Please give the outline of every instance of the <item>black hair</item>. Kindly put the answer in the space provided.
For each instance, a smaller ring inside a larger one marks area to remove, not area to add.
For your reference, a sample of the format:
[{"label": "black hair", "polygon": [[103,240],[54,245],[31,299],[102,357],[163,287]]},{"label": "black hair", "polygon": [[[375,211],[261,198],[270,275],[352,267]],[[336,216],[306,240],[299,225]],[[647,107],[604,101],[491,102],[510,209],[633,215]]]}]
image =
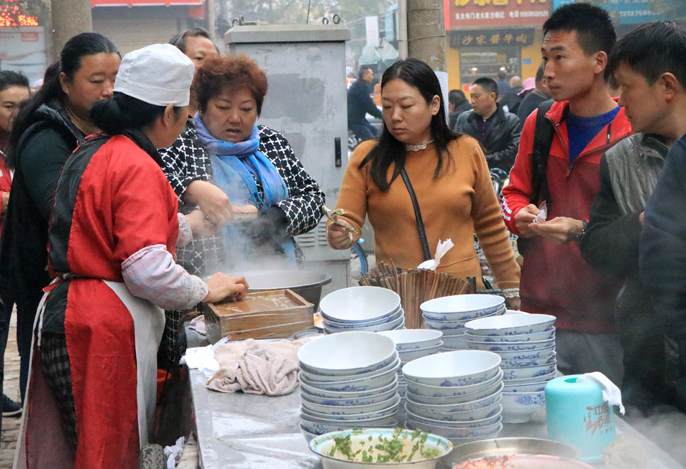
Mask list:
[{"label": "black hair", "polygon": [[497,84],[493,79],[486,77],[482,77],[477,79],[473,82],[473,85],[477,85],[481,87],[486,93],[495,93],[495,98],[497,101],[498,95],[498,88]]},{"label": "black hair", "polygon": [[662,74],[668,72],[673,73],[681,85],[686,89],[686,65],[684,61],[686,57],[686,29],[671,21],[656,21],[641,25],[619,40],[610,55],[606,71],[611,74],[615,73],[620,64],[624,63],[637,73],[643,76],[651,86],[655,83]]},{"label": "black hair", "polygon": [[450,90],[448,98],[449,103],[454,105],[456,106],[467,100],[466,96],[462,90],[456,89],[452,89],[454,90]]},{"label": "black hair", "polygon": [[372,67],[368,65],[361,65],[358,72],[358,78],[361,79],[367,70],[371,70],[373,71]]},{"label": "black hair", "polygon": [[556,9],[543,25],[543,36],[552,31],[575,31],[577,35],[577,41],[587,57],[602,50],[609,55],[616,41],[616,34],[610,17],[606,10],[588,3],[570,3]]},{"label": "black hair", "polygon": [[0,92],[4,91],[11,87],[21,87],[25,88],[30,89],[28,79],[23,73],[9,70],[0,70]]},{"label": "black hair", "polygon": [[45,71],[43,86],[35,95],[22,104],[15,119],[9,141],[7,164],[11,168],[15,167],[16,161],[16,146],[22,134],[32,125],[36,122],[35,111],[42,105],[54,100],[59,101],[62,105],[66,100],[66,95],[62,89],[59,77],[61,72],[71,78],[82,67],[82,57],[105,53],[115,53],[120,55],[114,43],[99,33],[81,33],[69,39],[61,52],[59,62],[52,63]]},{"label": "black hair", "polygon": [[506,72],[501,70],[502,71],[498,71],[497,76],[499,80],[503,80],[507,78],[507,76]]},{"label": "black hair", "polygon": [[[177,34],[170,39],[169,44],[173,45],[185,54],[187,49],[186,43],[186,39],[190,37],[202,37],[212,40],[208,31],[202,28],[196,27]],[[215,48],[218,54],[220,52],[215,43]]]},{"label": "black hair", "polygon": [[[443,166],[444,158],[448,157],[448,164],[453,160],[448,148],[448,144],[460,136],[448,127],[440,84],[434,72],[427,64],[416,58],[409,58],[394,62],[383,74],[381,84],[381,91],[392,80],[399,79],[418,90],[428,106],[436,95],[440,99],[438,113],[431,118],[430,131],[438,156],[438,161],[434,174],[434,178],[439,178]],[[372,179],[382,192],[387,192],[391,184],[399,174],[405,163],[407,152],[405,145],[394,137],[388,129],[384,121],[378,142],[366,156],[360,164],[359,169],[370,162],[370,175]],[[388,169],[392,163],[396,164],[390,182],[387,178]]]},{"label": "black hair", "polygon": [[541,82],[544,78],[545,65],[542,63],[537,70],[535,77],[535,82],[538,86]]},{"label": "black hair", "polygon": [[[161,115],[165,112],[166,106],[154,105],[143,101],[120,92],[115,92],[112,99],[99,101],[94,104],[91,110],[91,119],[94,124],[105,133],[112,135],[116,135],[121,134],[128,130],[138,130],[151,124]],[[174,107],[177,118],[183,107]]]}]

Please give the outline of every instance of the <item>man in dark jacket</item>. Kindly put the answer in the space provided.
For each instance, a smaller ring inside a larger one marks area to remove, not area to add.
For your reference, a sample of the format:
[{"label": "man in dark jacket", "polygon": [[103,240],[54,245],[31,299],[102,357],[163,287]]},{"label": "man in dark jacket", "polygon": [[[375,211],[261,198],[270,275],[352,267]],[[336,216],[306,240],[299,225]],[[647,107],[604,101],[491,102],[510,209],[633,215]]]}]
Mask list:
[{"label": "man in dark jacket", "polygon": [[462,113],[458,118],[454,128],[455,131],[469,135],[475,138],[480,142],[485,154],[490,169],[499,168],[508,173],[515,161],[520,141],[521,129],[521,124],[516,115],[506,112],[497,104],[498,90],[495,81],[489,78],[479,78],[470,86],[471,102],[473,110]]},{"label": "man in dark jacket", "polygon": [[544,68],[542,64],[537,71],[535,78],[535,88],[525,95],[519,106],[517,113],[520,121],[524,122],[529,115],[543,102],[551,98],[551,95],[544,81]]},{"label": "man in dark jacket", "polygon": [[371,97],[372,90],[371,86],[374,76],[373,70],[367,66],[360,67],[358,78],[350,87],[347,94],[348,116],[348,129],[353,132],[356,138],[362,141],[377,137],[377,129],[366,120],[365,115],[369,114],[380,119],[382,118],[382,113],[376,106]]},{"label": "man in dark jacket", "polygon": [[459,115],[466,111],[471,110],[471,106],[465,95],[463,91],[458,89],[450,90],[448,97],[449,105],[449,126],[451,129],[455,126],[457,119]]},{"label": "man in dark jacket", "polygon": [[507,108],[507,112],[509,112],[516,115],[520,104],[525,96],[522,95],[523,85],[521,77],[517,76],[513,76],[510,80],[510,90],[497,101],[503,108]]},{"label": "man in dark jacket", "polygon": [[[622,88],[622,99],[633,127],[655,120],[655,128],[645,129],[659,134],[667,146],[675,142],[668,154],[664,169],[652,195],[634,223],[641,238],[633,253],[639,252],[640,278],[636,282],[644,288],[640,292],[649,293],[653,308],[634,311],[633,320],[638,316],[641,320],[639,334],[652,336],[664,332],[679,344],[680,377],[676,387],[677,405],[686,412],[686,278],[684,274],[686,263],[686,219],[683,214],[683,208],[686,204],[686,121],[686,69],[682,60],[686,53],[686,31],[671,22],[662,21],[643,25],[628,35],[626,50],[615,74]],[[641,358],[637,349],[637,360],[649,374],[651,365],[658,368],[652,375],[664,370],[662,362],[649,363],[654,354],[644,350],[646,357]]]}]

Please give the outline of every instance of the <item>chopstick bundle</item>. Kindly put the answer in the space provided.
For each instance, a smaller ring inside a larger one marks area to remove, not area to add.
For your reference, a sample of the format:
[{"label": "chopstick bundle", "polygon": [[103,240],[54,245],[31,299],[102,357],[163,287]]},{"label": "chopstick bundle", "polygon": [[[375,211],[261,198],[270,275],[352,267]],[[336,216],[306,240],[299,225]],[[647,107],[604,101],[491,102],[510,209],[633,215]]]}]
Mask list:
[{"label": "chopstick bundle", "polygon": [[409,329],[422,328],[423,322],[420,307],[422,303],[433,298],[470,293],[474,293],[475,286],[465,279],[457,278],[445,273],[439,273],[434,271],[421,269],[411,269],[403,272],[400,268],[395,267],[392,263],[389,265],[382,261],[368,273],[360,278],[359,282],[360,286],[376,286],[392,290],[399,294],[405,314],[405,327]]}]

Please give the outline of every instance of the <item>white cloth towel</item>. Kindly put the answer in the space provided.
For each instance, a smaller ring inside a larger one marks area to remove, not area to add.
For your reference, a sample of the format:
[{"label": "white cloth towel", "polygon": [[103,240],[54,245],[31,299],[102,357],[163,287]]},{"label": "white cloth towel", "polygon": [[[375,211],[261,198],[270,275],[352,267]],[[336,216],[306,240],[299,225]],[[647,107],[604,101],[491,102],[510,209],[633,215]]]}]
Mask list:
[{"label": "white cloth towel", "polygon": [[621,413],[623,416],[625,413],[625,409],[622,402],[621,395],[621,390],[608,378],[602,372],[594,372],[581,375],[577,380],[577,382],[587,382],[594,383],[600,386],[602,390],[603,399],[608,402],[610,406],[618,406]]},{"label": "white cloth towel", "polygon": [[297,355],[299,348],[312,338],[304,338],[297,340],[261,341],[250,339],[238,342],[229,342],[218,345],[214,352],[214,358],[219,364],[220,368],[209,380],[206,385],[210,389],[222,392],[234,392],[241,390],[246,393],[263,394],[274,396],[289,394],[297,388],[299,367]]}]

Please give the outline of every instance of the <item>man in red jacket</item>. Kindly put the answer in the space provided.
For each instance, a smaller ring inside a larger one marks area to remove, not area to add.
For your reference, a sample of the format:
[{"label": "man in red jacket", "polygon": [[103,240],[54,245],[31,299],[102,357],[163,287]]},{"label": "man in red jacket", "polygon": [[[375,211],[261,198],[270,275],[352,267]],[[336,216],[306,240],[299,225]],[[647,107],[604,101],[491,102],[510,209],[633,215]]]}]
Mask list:
[{"label": "man in red jacket", "polygon": [[503,189],[502,208],[506,224],[513,233],[530,239],[524,257],[521,281],[522,310],[530,312],[556,315],[558,367],[565,374],[601,371],[616,383],[622,383],[622,352],[613,315],[614,305],[620,284],[619,280],[597,272],[582,259],[577,242],[583,236],[591,204],[599,188],[599,162],[603,152],[632,132],[623,111],[611,97],[605,78],[607,59],[616,37],[610,18],[604,10],[586,3],[574,3],[558,8],[545,23],[542,50],[546,82],[555,102],[545,116],[554,128],[545,174],[549,192],[547,216],[542,223],[534,223],[534,218],[539,215],[538,200],[530,201],[534,190],[532,180],[532,156],[537,110],[528,117],[523,128],[518,155],[510,176],[510,185]]}]

